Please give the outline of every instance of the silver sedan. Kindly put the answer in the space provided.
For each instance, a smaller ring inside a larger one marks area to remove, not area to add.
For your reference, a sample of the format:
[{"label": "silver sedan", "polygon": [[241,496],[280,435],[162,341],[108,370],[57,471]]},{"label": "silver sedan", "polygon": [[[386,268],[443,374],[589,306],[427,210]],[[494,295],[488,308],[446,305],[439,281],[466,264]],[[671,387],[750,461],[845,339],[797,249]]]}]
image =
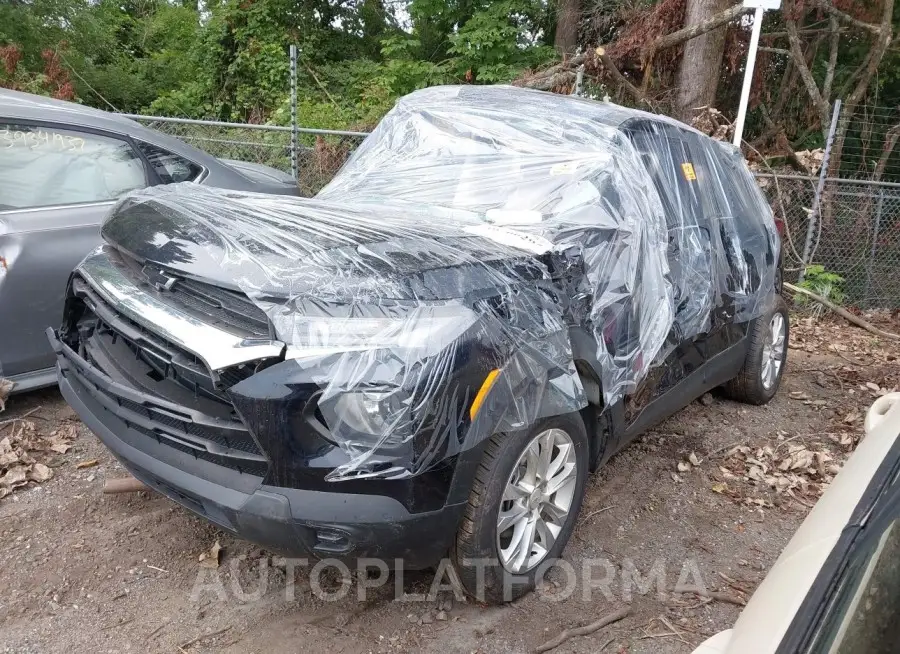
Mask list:
[{"label": "silver sedan", "polygon": [[0,377],[14,381],[14,392],[55,384],[54,357],[44,333],[47,327],[60,324],[67,280],[75,265],[100,242],[99,225],[116,199],[129,191],[157,184],[189,182],[239,190],[298,195],[297,183],[289,174],[254,163],[220,160],[185,143],[117,115],[71,103],[0,89]]}]

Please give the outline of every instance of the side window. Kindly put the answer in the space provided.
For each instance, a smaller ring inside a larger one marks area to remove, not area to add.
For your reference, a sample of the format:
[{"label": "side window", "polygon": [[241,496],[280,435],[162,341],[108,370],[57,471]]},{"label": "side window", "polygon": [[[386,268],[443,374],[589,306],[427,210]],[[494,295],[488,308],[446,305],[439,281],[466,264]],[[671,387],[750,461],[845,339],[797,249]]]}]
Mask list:
[{"label": "side window", "polygon": [[682,164],[686,162],[685,146],[679,138],[662,133],[655,125],[641,128],[631,133],[631,140],[639,153],[661,199],[666,216],[667,223],[670,229],[698,225],[702,210],[696,184],[692,185],[691,180],[686,177]]},{"label": "side window", "polygon": [[204,172],[202,167],[178,155],[165,150],[157,146],[137,140],[138,147],[149,162],[160,179],[164,184],[195,181]]},{"label": "side window", "polygon": [[752,179],[745,171],[740,169],[744,164],[738,153],[730,154],[720,148],[713,148],[714,157],[721,172],[721,179],[725,190],[730,213],[740,220],[739,229],[748,236],[764,232],[764,219],[771,211]]},{"label": "side window", "polygon": [[886,526],[874,527],[880,532],[868,536],[861,546],[852,553],[833,600],[831,613],[825,617],[825,624],[819,632],[819,640],[810,651],[832,654],[893,654],[900,650],[900,629],[897,625],[897,617],[900,612],[900,520],[894,520]]},{"label": "side window", "polygon": [[710,151],[712,143],[700,136],[692,133],[684,135],[685,151],[685,161],[690,163],[698,185],[698,191],[704,217],[708,226],[714,227],[716,220],[728,212],[727,193],[724,188],[720,172]]},{"label": "side window", "polygon": [[702,157],[698,157],[689,139],[690,134],[665,125],[644,123],[629,133],[632,142],[639,153],[662,202],[668,229],[668,258],[674,293],[675,315],[672,338],[677,342],[708,331],[710,310],[713,302],[713,256],[711,221],[716,212],[717,191],[710,183],[709,167]]},{"label": "side window", "polygon": [[766,219],[772,214],[757,189],[751,186],[754,182],[745,169],[740,155],[736,153],[730,154],[720,147],[710,147],[710,160],[715,166],[725,194],[726,208],[720,220],[720,232],[732,270],[731,290],[736,293],[750,295],[758,289],[766,268],[774,264],[774,232],[766,227]]},{"label": "side window", "polygon": [[23,125],[0,122],[0,210],[31,208],[114,200],[126,192],[146,186],[145,170],[141,159],[126,142],[117,139],[69,129],[45,126]]}]

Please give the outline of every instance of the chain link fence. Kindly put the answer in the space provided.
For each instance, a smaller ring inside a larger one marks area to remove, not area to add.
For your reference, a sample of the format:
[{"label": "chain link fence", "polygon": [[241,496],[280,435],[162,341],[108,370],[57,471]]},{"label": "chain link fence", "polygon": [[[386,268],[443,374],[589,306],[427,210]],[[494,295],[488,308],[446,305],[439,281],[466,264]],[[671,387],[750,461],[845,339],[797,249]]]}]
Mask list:
[{"label": "chain link fence", "polygon": [[897,144],[900,133],[900,108],[863,105],[843,105],[840,110],[833,149],[828,171],[831,176],[836,178],[865,179],[872,181],[900,182],[900,149]]},{"label": "chain link fence", "polygon": [[[264,164],[289,173],[292,169],[292,131],[290,127],[233,123],[149,116],[126,115],[148,127],[175,137],[221,159],[231,159]],[[361,132],[297,128],[296,155],[298,184],[305,195],[314,195],[333,177],[349,156],[368,134]]]},{"label": "chain link fence", "polygon": [[[825,178],[818,219],[810,224],[819,178],[808,176],[759,173],[757,178],[775,213],[785,224],[784,237],[786,280],[796,281],[800,272],[804,245],[810,240],[810,261],[844,277],[844,303],[862,308],[896,308],[900,304],[900,184],[869,179]],[[220,158],[244,160],[268,165],[287,172],[291,172],[291,128],[141,116],[130,116],[148,126],[181,139]],[[332,178],[367,134],[358,132],[298,128],[296,148],[298,183],[303,195],[312,196]],[[863,171],[864,154],[856,154],[853,144],[846,149],[857,170]],[[891,169],[885,164],[884,173]]]},{"label": "chain link fence", "polygon": [[795,175],[758,174],[757,179],[776,215],[784,224],[785,277],[789,281],[796,281],[802,265],[802,252],[807,238],[810,243],[809,261],[843,277],[844,303],[862,308],[895,308],[900,306],[900,213],[900,184],[835,178],[826,178],[822,195],[818,220],[811,221],[818,178]]}]

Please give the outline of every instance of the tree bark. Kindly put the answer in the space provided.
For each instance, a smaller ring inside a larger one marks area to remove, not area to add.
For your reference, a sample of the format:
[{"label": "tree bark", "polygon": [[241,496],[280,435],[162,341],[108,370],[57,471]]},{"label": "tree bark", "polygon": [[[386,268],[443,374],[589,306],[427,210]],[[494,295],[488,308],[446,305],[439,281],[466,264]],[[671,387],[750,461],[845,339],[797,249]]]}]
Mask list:
[{"label": "tree bark", "polygon": [[877,34],[884,28],[880,25],[867,23],[854,18],[848,14],[834,7],[829,0],[813,0],[812,4],[826,11],[834,17],[856,27],[870,31]]},{"label": "tree bark", "polygon": [[580,0],[559,0],[558,7],[558,17],[554,41],[554,45],[558,53],[563,56],[574,54],[578,44],[578,30],[581,13]]},{"label": "tree bark", "polygon": [[823,86],[822,96],[827,100],[831,97],[832,87],[837,64],[840,36],[840,29],[837,18],[831,15],[830,20],[829,60],[825,80]]},{"label": "tree bark", "polygon": [[842,107],[842,114],[836,133],[829,166],[836,174],[839,169],[847,130],[859,103],[865,95],[876,71],[893,39],[892,21],[893,15],[894,0],[884,0],[881,19],[874,43],[870,48],[867,58],[862,65],[854,74],[857,79],[854,89],[845,99],[845,103]]},{"label": "tree bark", "polygon": [[[724,24],[686,42],[677,78],[676,87],[675,112],[677,117],[686,122],[690,123],[695,108],[714,105],[720,75],[726,35],[726,29]],[[685,16],[685,29],[703,24],[706,20],[728,8],[729,0],[687,0]]]},{"label": "tree bark", "polygon": [[900,135],[900,123],[892,127],[887,131],[885,141],[882,152],[876,165],[872,177],[874,181],[880,181],[886,167],[889,158],[892,153],[895,146]]},{"label": "tree bark", "polygon": [[[785,22],[792,56],[801,78],[819,117],[821,129],[826,136],[829,128],[831,107],[829,100],[823,97],[808,65],[802,49],[796,21],[788,18]],[[792,10],[794,6],[790,5],[783,10],[787,13]]]},{"label": "tree bark", "polygon": [[722,10],[697,23],[689,25],[672,33],[661,36],[649,44],[645,49],[644,55],[650,54],[657,51],[677,45],[706,33],[735,19],[747,11],[740,3]]}]

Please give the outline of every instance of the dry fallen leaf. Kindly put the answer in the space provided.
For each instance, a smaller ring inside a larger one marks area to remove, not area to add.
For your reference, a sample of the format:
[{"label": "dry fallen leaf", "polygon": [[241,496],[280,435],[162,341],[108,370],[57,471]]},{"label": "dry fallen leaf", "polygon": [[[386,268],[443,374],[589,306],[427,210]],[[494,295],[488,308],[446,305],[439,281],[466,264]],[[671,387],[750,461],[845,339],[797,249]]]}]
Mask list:
[{"label": "dry fallen leaf", "polygon": [[72,446],[71,441],[76,438],[77,432],[74,425],[70,424],[53,431],[49,436],[44,438],[46,442],[46,448],[53,451],[64,455]]},{"label": "dry fallen leaf", "polygon": [[763,482],[766,482],[766,478],[763,469],[756,465],[751,465],[747,472],[747,477],[752,480]]},{"label": "dry fallen leaf", "polygon": [[71,440],[76,437],[77,431],[73,424],[66,425],[54,431],[48,436],[39,432],[34,421],[22,419],[15,421],[9,434],[0,441],[0,499],[17,488],[24,487],[29,481],[39,483],[49,480],[53,477],[52,462],[45,463],[36,460],[32,453],[53,452],[60,454],[67,452],[71,447]]},{"label": "dry fallen leaf", "polygon": [[220,563],[222,548],[218,540],[216,540],[212,547],[207,551],[199,555],[199,562],[201,567],[212,568],[217,568]]},{"label": "dry fallen leaf", "polygon": [[53,471],[47,466],[41,463],[35,463],[33,465],[28,473],[28,479],[37,482],[43,482],[49,480],[53,475]]},{"label": "dry fallen leaf", "polygon": [[721,494],[728,490],[727,484],[722,482],[718,482],[711,485],[711,489],[713,492]]},{"label": "dry fallen leaf", "polygon": [[851,424],[856,421],[860,418],[860,413],[854,410],[850,412],[844,417],[843,422],[847,424]]},{"label": "dry fallen leaf", "polygon": [[0,478],[0,487],[5,487],[11,489],[23,485],[27,482],[27,476],[28,466],[17,465],[8,469]]},{"label": "dry fallen leaf", "polygon": [[0,412],[5,411],[5,402],[15,385],[15,383],[8,379],[4,378],[0,378]]},{"label": "dry fallen leaf", "polygon": [[89,459],[91,460],[82,461],[76,464],[76,469],[82,469],[92,467],[98,465],[99,461],[96,459]]},{"label": "dry fallen leaf", "polygon": [[814,453],[802,446],[790,444],[788,453],[778,465],[778,469],[784,471],[790,470],[805,469],[811,467],[814,461]]}]

